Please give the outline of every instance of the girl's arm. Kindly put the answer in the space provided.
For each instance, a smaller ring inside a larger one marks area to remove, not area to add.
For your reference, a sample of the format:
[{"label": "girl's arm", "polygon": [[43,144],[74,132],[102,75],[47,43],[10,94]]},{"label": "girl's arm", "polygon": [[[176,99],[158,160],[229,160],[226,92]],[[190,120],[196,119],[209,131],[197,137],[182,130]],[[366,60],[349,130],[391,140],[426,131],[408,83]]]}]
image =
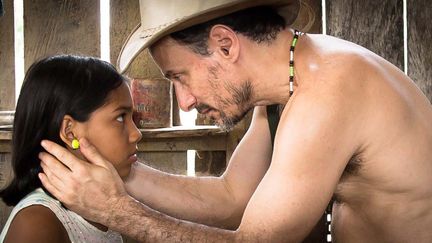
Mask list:
[{"label": "girl's arm", "polygon": [[19,242],[22,243],[44,243],[48,242],[57,243],[70,242],[67,232],[63,225],[52,211],[46,207],[39,205],[35,205],[24,208],[17,213],[10,226],[4,242],[9,243]]}]

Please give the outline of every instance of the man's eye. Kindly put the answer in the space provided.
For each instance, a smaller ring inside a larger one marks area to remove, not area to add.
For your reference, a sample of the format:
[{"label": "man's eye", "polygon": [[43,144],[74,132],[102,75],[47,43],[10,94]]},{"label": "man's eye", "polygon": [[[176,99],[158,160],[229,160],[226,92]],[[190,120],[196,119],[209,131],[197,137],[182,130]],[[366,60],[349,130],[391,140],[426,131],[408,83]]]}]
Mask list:
[{"label": "man's eye", "polygon": [[116,118],[116,120],[120,122],[124,122],[124,114],[121,115]]},{"label": "man's eye", "polygon": [[171,78],[175,81],[181,82],[181,77],[179,76],[174,76]]}]

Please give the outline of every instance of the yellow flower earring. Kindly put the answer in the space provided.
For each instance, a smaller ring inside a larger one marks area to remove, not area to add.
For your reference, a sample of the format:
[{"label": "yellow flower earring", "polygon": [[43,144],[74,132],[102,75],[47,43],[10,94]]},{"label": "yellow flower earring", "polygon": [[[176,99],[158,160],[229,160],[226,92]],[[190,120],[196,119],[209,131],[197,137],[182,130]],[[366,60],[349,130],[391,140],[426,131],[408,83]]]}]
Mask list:
[{"label": "yellow flower earring", "polygon": [[74,138],[72,141],[72,149],[76,150],[80,148],[80,144],[78,140],[79,139]]}]

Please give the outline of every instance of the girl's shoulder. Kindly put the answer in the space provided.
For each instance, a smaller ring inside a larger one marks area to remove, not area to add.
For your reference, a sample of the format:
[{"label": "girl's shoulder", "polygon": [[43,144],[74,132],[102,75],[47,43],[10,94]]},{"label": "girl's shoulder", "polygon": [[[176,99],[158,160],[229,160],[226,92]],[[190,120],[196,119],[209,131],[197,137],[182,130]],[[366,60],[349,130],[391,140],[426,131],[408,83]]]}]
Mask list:
[{"label": "girl's shoulder", "polygon": [[67,232],[63,225],[57,217],[54,212],[45,206],[39,205],[32,205],[22,209],[17,213],[12,221],[5,239],[5,242],[70,242]]}]

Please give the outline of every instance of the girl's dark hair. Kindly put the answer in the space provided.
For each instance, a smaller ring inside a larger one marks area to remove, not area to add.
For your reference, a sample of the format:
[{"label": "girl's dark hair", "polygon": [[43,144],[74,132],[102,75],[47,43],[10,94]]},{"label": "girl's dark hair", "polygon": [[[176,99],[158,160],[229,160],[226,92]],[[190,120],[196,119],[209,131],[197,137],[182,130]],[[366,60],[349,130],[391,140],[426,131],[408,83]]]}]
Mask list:
[{"label": "girl's dark hair", "polygon": [[79,122],[87,121],[91,113],[106,103],[109,93],[127,81],[110,63],[94,58],[65,55],[46,58],[34,63],[29,69],[26,74],[17,104],[13,126],[12,149],[12,166],[14,174],[14,178],[8,186],[0,191],[0,196],[7,205],[14,206],[24,197],[38,187],[43,187],[38,177],[38,173],[42,171],[38,155],[43,149],[40,144],[41,140],[47,139],[65,146],[59,135],[62,122],[65,115],[69,115]]},{"label": "girl's dark hair", "polygon": [[264,42],[269,43],[276,38],[277,34],[286,27],[286,22],[284,18],[278,14],[274,8],[267,6],[260,6],[246,9],[199,24],[170,34],[170,37],[180,43],[188,46],[195,52],[204,56],[210,55],[207,44],[209,33],[212,27],[217,24],[222,24],[228,26],[236,32],[241,34],[258,43]]}]

